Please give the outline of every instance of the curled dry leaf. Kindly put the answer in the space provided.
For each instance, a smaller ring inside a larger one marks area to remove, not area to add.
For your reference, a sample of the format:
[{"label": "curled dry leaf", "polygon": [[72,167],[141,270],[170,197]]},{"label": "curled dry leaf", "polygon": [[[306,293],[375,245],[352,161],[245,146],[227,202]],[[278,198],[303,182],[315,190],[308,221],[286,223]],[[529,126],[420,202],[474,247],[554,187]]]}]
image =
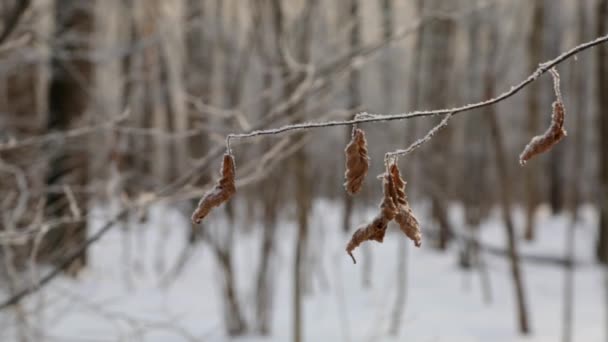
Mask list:
[{"label": "curled dry leaf", "polygon": [[381,243],[385,235],[386,230],[390,221],[380,214],[373,219],[373,220],[370,224],[361,227],[356,230],[353,234],[350,241],[348,243],[346,249],[347,252],[351,257],[354,263],[356,264],[356,260],[352,254],[353,250],[357,248],[361,244],[366,241],[372,240],[377,241]]},{"label": "curled dry leaf", "polygon": [[381,211],[370,223],[357,229],[352,236],[346,247],[346,250],[356,264],[356,260],[352,254],[353,250],[366,241],[372,240],[382,243],[389,223],[397,214],[397,207],[390,193],[394,192],[394,186],[391,178],[387,173],[383,179],[384,195],[380,207]]},{"label": "curled dry leaf", "polygon": [[223,160],[221,172],[221,177],[216,186],[204,195],[199,202],[197,207],[192,216],[192,222],[198,224],[206,217],[213,208],[218,206],[229,200],[236,191],[235,180],[235,165],[233,156],[229,154],[225,154]]},{"label": "curled dry leaf", "polygon": [[361,190],[363,182],[368,172],[369,166],[369,160],[365,135],[364,131],[360,129],[355,129],[353,132],[352,138],[345,150],[346,158],[346,168],[345,175],[346,181],[344,184],[347,192],[352,195],[356,194]]},{"label": "curled dry leaf", "polygon": [[551,125],[543,135],[535,136],[528,144],[520,155],[520,164],[525,165],[527,161],[537,155],[547,151],[557,144],[561,139],[567,135],[567,133],[563,126],[564,126],[565,109],[563,103],[559,101],[555,101],[553,104],[553,109]]},{"label": "curled dry leaf", "polygon": [[383,178],[383,192],[384,196],[380,205],[381,211],[381,215],[390,221],[394,219],[397,213],[398,205],[395,199],[395,186],[392,178],[389,174],[385,174]]},{"label": "curled dry leaf", "polygon": [[422,242],[422,238],[419,223],[409,206],[406,208],[400,208],[394,220],[399,224],[400,229],[409,239],[413,241],[416,247],[420,247]]},{"label": "curled dry leaf", "polygon": [[392,181],[394,185],[394,190],[395,196],[394,201],[397,203],[398,207],[397,213],[394,220],[399,224],[400,229],[407,237],[413,241],[416,247],[420,247],[421,245],[422,237],[419,223],[414,214],[408,202],[405,192],[405,187],[406,183],[401,176],[397,164],[393,163],[390,167],[390,173]]}]

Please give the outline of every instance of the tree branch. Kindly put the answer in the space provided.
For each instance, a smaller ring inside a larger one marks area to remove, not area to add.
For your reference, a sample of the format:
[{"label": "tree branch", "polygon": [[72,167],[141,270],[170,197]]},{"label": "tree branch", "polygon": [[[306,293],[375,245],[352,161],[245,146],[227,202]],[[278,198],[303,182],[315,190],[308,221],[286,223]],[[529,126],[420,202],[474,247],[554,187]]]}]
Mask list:
[{"label": "tree branch", "polygon": [[554,67],[574,56],[578,53],[608,41],[608,35],[604,35],[594,40],[579,45],[553,59],[541,64],[533,73],[524,80],[511,88],[497,97],[459,107],[425,111],[416,111],[398,114],[377,114],[361,113],[351,120],[301,123],[299,124],[288,125],[272,129],[255,130],[248,133],[238,134],[229,134],[226,138],[227,146],[229,150],[231,140],[236,139],[244,139],[267,135],[275,135],[287,132],[320,128],[375,122],[380,122],[410,119],[418,117],[445,115],[452,113],[453,115],[496,104],[510,98],[535,81],[542,75]]},{"label": "tree branch", "polygon": [[8,19],[3,29],[0,33],[0,44],[1,46],[4,42],[16,28],[19,24],[20,20],[30,4],[31,0],[21,0],[17,2],[17,3],[13,12]]}]

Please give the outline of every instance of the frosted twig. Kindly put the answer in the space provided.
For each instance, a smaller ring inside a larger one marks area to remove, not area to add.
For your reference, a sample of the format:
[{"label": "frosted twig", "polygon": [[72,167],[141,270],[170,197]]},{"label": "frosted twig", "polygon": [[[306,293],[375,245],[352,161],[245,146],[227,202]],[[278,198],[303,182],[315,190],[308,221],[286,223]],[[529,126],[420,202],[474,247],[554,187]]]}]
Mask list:
[{"label": "frosted twig", "polygon": [[405,149],[401,149],[391,152],[386,153],[385,160],[393,159],[397,157],[405,155],[411,153],[425,143],[431,140],[432,138],[438,131],[447,126],[448,122],[452,117],[454,113],[448,113],[441,121],[441,122],[428,131],[426,135],[412,143],[410,146]]},{"label": "frosted twig", "polygon": [[16,2],[12,13],[4,19],[7,19],[5,23],[4,22],[4,27],[0,33],[0,46],[4,43],[11,34],[16,29],[24,14],[30,5],[31,0],[24,1]]},{"label": "frosted twig", "polygon": [[[11,213],[10,218],[13,222],[18,222],[26,212],[27,208],[27,204],[30,197],[30,190],[27,179],[23,170],[16,166],[11,164],[6,163],[0,159],[0,172],[4,172],[12,174],[15,178],[15,181],[18,188],[19,194],[14,208]],[[8,214],[5,215],[9,216]]]},{"label": "frosted twig", "polygon": [[513,96],[551,69],[561,63],[582,51],[583,51],[608,41],[608,34],[593,40],[579,45],[569,50],[549,61],[541,64],[532,74],[518,84],[512,87],[507,91],[494,98],[453,108],[423,111],[415,111],[392,115],[361,113],[361,115],[351,120],[302,123],[284,126],[272,129],[255,130],[248,133],[238,134],[229,134],[227,138],[232,139],[244,139],[266,135],[275,135],[287,132],[319,128],[350,125],[361,123],[401,120],[438,115],[446,115],[450,114],[454,115],[472,110],[489,106],[505,100]]},{"label": "frosted twig", "polygon": [[560,87],[560,76],[556,68],[551,68],[549,71],[553,79],[554,86],[554,90],[556,97],[559,102],[563,103],[563,100]]},{"label": "frosted twig", "polygon": [[70,210],[72,214],[75,219],[80,219],[81,217],[81,212],[78,206],[75,196],[70,187],[67,184],[63,186],[64,191],[68,200]]},{"label": "frosted twig", "polygon": [[56,140],[63,140],[82,136],[98,132],[99,130],[112,128],[126,119],[131,115],[129,109],[126,109],[121,115],[101,124],[77,128],[71,130],[59,132],[55,132],[43,135],[29,137],[19,141],[11,140],[7,142],[0,142],[0,152],[6,151],[29,146],[46,144]]}]

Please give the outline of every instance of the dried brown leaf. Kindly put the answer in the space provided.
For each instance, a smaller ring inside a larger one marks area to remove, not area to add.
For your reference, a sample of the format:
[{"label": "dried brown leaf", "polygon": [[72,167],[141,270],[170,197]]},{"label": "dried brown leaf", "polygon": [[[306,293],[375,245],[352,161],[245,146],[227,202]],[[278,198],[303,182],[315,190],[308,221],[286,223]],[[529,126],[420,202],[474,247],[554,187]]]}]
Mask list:
[{"label": "dried brown leaf", "polygon": [[345,149],[346,159],[346,166],[345,177],[346,181],[344,184],[347,192],[352,195],[358,193],[361,189],[369,168],[369,160],[365,135],[364,131],[360,129],[355,129],[351,140]]},{"label": "dried brown leaf", "polygon": [[389,174],[385,174],[383,178],[383,198],[380,204],[381,211],[381,215],[390,221],[394,219],[397,213],[398,209],[395,199],[396,193],[395,187],[392,178]]},{"label": "dried brown leaf", "polygon": [[213,208],[218,206],[227,201],[233,196],[236,191],[235,180],[235,165],[233,156],[229,154],[225,154],[223,160],[221,172],[221,177],[216,186],[204,195],[199,202],[197,207],[192,216],[192,222],[198,224],[206,217]]},{"label": "dried brown leaf", "polygon": [[399,225],[401,231],[409,238],[413,241],[416,247],[420,247],[421,245],[422,237],[419,223],[412,211],[407,199],[405,192],[405,187],[406,183],[402,178],[398,167],[396,163],[392,163],[389,169],[392,181],[394,185],[395,201],[398,205],[398,209],[395,220]]},{"label": "dried brown leaf", "polygon": [[399,224],[400,229],[407,237],[413,241],[416,247],[421,247],[422,237],[419,223],[413,213],[413,212],[409,206],[405,207],[401,207],[394,220]]},{"label": "dried brown leaf", "polygon": [[533,138],[524,149],[520,156],[520,164],[525,165],[527,161],[537,155],[549,150],[568,134],[567,133],[563,126],[564,126],[565,109],[563,103],[559,101],[555,101],[553,104],[553,109],[551,125],[544,134]]},{"label": "dried brown leaf", "polygon": [[354,263],[356,264],[356,260],[352,254],[353,250],[357,248],[361,244],[366,241],[373,240],[382,243],[385,235],[386,230],[390,221],[380,214],[374,218],[374,219],[370,224],[361,227],[356,230],[353,234],[351,238],[346,247],[346,251],[351,257]]},{"label": "dried brown leaf", "polygon": [[407,198],[405,192],[405,188],[406,182],[402,178],[398,167],[396,163],[392,163],[389,168],[391,178],[394,185],[395,193],[393,198],[397,205],[407,205]]},{"label": "dried brown leaf", "polygon": [[357,263],[352,253],[359,245],[366,241],[372,240],[382,243],[390,221],[394,219],[397,214],[397,207],[391,195],[395,190],[391,177],[387,173],[383,178],[383,185],[384,195],[380,205],[381,212],[374,218],[372,222],[357,229],[352,236],[346,247],[346,251],[352,258],[354,263]]}]

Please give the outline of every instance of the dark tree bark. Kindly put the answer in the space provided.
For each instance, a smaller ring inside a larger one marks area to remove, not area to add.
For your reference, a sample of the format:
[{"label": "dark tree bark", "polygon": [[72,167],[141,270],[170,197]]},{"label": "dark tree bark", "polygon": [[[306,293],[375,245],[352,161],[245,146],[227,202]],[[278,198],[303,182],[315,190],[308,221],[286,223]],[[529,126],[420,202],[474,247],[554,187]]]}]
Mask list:
[{"label": "dark tree bark", "polygon": [[[349,47],[351,51],[356,51],[360,44],[360,35],[361,27],[359,9],[359,0],[350,0],[349,3],[348,13],[349,23],[352,23],[352,28],[350,34],[350,38]],[[347,107],[352,109],[357,107],[361,104],[360,83],[360,72],[356,69],[351,70],[348,76],[348,100]],[[343,191],[344,201],[343,221],[342,228],[345,233],[351,229],[351,220],[354,202],[353,197],[345,191]],[[346,142],[348,143],[351,137],[351,127],[346,127]]]},{"label": "dark tree bark", "polygon": [[[488,189],[487,172],[489,168],[487,156],[492,154],[487,151],[488,141],[488,135],[483,122],[477,115],[470,115],[466,119],[466,125],[465,129],[467,142],[465,152],[465,163],[462,170],[462,188],[466,227],[471,237],[462,244],[459,256],[459,265],[464,269],[470,269],[475,268],[479,271],[482,293],[485,302],[490,303],[492,298],[489,274],[487,271],[479,245],[478,237],[479,233],[479,225],[488,212],[491,194],[483,189]],[[484,29],[482,25],[483,18],[474,15],[469,22],[469,30],[468,34],[469,44],[468,76],[465,94],[468,99],[482,98],[483,92],[483,68],[484,64],[483,55],[478,52],[484,47],[483,40]]]},{"label": "dark tree bark", "polygon": [[[262,335],[268,335],[271,331],[271,324],[273,308],[273,291],[274,289],[272,256],[274,255],[275,243],[275,238],[277,223],[277,214],[280,204],[280,186],[276,183],[281,181],[276,172],[272,172],[270,176],[261,183],[260,191],[263,195],[263,236],[261,246],[261,257],[256,282],[256,307],[257,323],[256,328],[258,333]],[[263,76],[263,89],[271,89],[273,80],[271,71],[266,71]],[[267,96],[262,103],[262,110],[263,116],[271,110],[271,99]],[[280,32],[274,32],[273,36],[280,36]],[[270,145],[266,144],[265,149],[270,148]],[[275,30],[281,29],[275,26]],[[265,8],[261,8],[260,12],[264,10]],[[263,31],[260,36],[264,35]]]},{"label": "dark tree bark", "polygon": [[[33,136],[45,134],[48,118],[48,80],[49,60],[45,58],[33,63],[25,59],[16,63],[8,70],[3,71],[0,76],[0,137],[4,142],[9,137],[18,141]],[[0,191],[4,200],[0,207],[0,231],[28,226],[37,218],[39,206],[44,195],[32,192],[22,193],[17,177],[22,173],[29,189],[39,189],[45,186],[47,152],[42,149],[27,147],[0,152]],[[20,24],[24,14],[31,5],[32,11],[39,10],[29,1],[7,1],[0,9],[1,32],[0,37],[0,50],[13,41],[13,37],[23,36],[23,31],[28,30],[35,36],[40,32],[48,32],[51,20],[36,22],[33,27]],[[5,246],[5,253],[10,253],[16,270],[20,268],[27,262],[32,245],[28,244]],[[44,48],[33,39],[27,42],[27,49],[38,51]],[[25,200],[26,204],[21,208],[21,200]]]},{"label": "dark tree bark", "polygon": [[[608,147],[608,117],[604,112],[608,106],[608,70],[608,47],[604,44],[597,47],[596,51],[597,55],[597,85],[596,94],[598,113],[598,127],[599,144],[597,147],[599,154],[599,190],[598,207],[600,212],[599,235],[597,240],[596,255],[598,260],[603,264],[608,264]],[[608,0],[600,0],[597,4],[597,20],[596,35],[600,36],[606,33],[608,26],[606,23],[608,16]]]},{"label": "dark tree bark", "polygon": [[[384,50],[384,60],[381,66],[382,80],[384,92],[383,91],[384,112],[392,112],[393,108],[393,73],[394,67],[392,64],[392,57],[393,51],[389,44]],[[380,0],[380,10],[382,14],[382,34],[385,41],[387,41],[393,36],[394,8],[393,0]]]},{"label": "dark tree bark", "polygon": [[[224,102],[224,106],[230,109],[237,108],[240,103],[244,89],[244,82],[240,82],[246,77],[246,71],[250,62],[250,49],[240,47],[233,44],[230,40],[235,38],[228,36],[230,32],[222,30],[225,24],[224,19],[232,17],[232,13],[225,12],[236,8],[230,7],[224,2],[218,0],[217,4],[219,33],[218,38],[221,46],[234,58],[224,58],[224,82],[222,87]],[[244,335],[249,329],[242,307],[238,298],[238,288],[236,279],[233,275],[234,243],[234,233],[237,229],[235,222],[236,210],[234,205],[234,201],[228,201],[225,205],[225,212],[228,219],[227,226],[231,233],[222,247],[222,257],[220,265],[223,269],[223,273],[226,275],[225,292],[225,298],[227,314],[226,320],[232,336]],[[231,123],[228,119],[226,125],[230,127]]]},{"label": "dark tree bark", "polygon": [[511,272],[514,284],[519,326],[519,331],[523,334],[529,334],[530,330],[525,297],[525,291],[523,283],[523,277],[521,273],[519,256],[517,249],[517,242],[514,225],[511,216],[511,202],[508,179],[506,160],[503,143],[502,133],[496,116],[494,112],[486,114],[490,125],[497,161],[498,176],[501,184],[501,198],[503,217],[507,234],[509,254],[510,254]]},{"label": "dark tree bark", "polygon": [[[453,49],[453,42],[452,35],[455,30],[453,21],[449,19],[438,18],[429,22],[425,26],[422,36],[421,95],[421,106],[428,108],[442,108],[449,107],[450,103],[449,99],[450,93],[451,65]],[[446,204],[449,199],[445,195],[450,193],[450,178],[447,173],[451,151],[452,129],[449,125],[430,143],[433,157],[425,165],[428,174],[444,193],[444,195],[431,195],[432,215],[440,230],[440,234],[437,247],[441,250],[446,250],[449,241],[451,229]],[[431,12],[444,10],[448,10],[454,2],[443,0],[422,1],[422,13],[427,10]]]},{"label": "dark tree bark", "polygon": [[[93,2],[86,2],[71,0],[59,0],[55,2],[56,38],[64,44],[57,47],[52,58],[52,73],[48,96],[49,106],[49,115],[48,130],[53,131],[62,131],[75,128],[84,121],[89,104],[89,89],[92,77],[92,64],[85,56],[89,48],[87,37],[93,32]],[[77,142],[61,145],[52,153],[47,180],[47,186],[86,186],[88,181],[88,148],[86,140],[83,138]],[[77,248],[85,241],[87,233],[86,219],[80,222],[69,223],[48,233],[41,248],[41,256],[47,256],[51,262],[59,262],[65,252]],[[47,196],[46,215],[50,217],[73,217],[67,194],[52,193]],[[74,192],[74,202],[79,208],[81,217],[85,217],[88,205],[88,196],[83,192]],[[76,275],[86,264],[86,251],[65,270],[69,275]],[[68,59],[60,58],[59,50],[67,51],[75,56]]]},{"label": "dark tree bark", "polygon": [[[214,246],[216,257],[223,275],[224,276],[222,289],[224,301],[224,314],[227,332],[231,336],[240,336],[247,332],[247,325],[243,315],[235,284],[236,282],[230,249],[227,250],[217,246]],[[229,239],[233,238],[231,233]],[[232,224],[229,229],[233,229]]]},{"label": "dark tree bark", "polygon": [[[496,114],[495,107],[490,106],[484,116],[487,120],[489,128],[494,151],[498,183],[500,187],[500,201],[502,208],[502,212],[507,238],[511,272],[515,294],[516,306],[519,329],[521,334],[526,335],[530,333],[530,329],[523,276],[521,270],[514,223],[512,217],[512,198],[510,186],[511,184],[502,130]],[[486,67],[484,78],[485,94],[484,98],[490,98],[495,96],[495,90],[496,78],[495,73],[496,47],[495,43],[498,39],[498,34],[495,29],[490,29],[488,40],[490,42],[488,46]]]},{"label": "dark tree bark", "polygon": [[[296,217],[298,227],[295,250],[293,274],[293,342],[303,342],[303,310],[302,303],[306,265],[305,266],[309,231],[309,216],[312,205],[311,178],[307,152],[303,149],[295,153],[293,165],[295,180]],[[317,5],[318,0],[307,0],[301,17],[302,27],[298,35],[297,44],[298,48],[296,51],[300,61],[304,63],[308,63],[310,59],[310,49],[311,45],[313,12]],[[300,110],[305,110],[305,103],[293,108],[293,114]],[[294,83],[286,85],[288,88],[292,87]],[[288,93],[292,93],[293,89],[289,89]],[[302,138],[299,133],[296,138]]]},{"label": "dark tree bark", "polygon": [[[525,178],[526,223],[525,228],[525,236],[526,240],[533,240],[535,235],[534,223],[535,212],[540,200],[538,178],[539,168],[538,163],[529,163],[524,170]],[[531,3],[533,16],[531,30],[527,46],[529,69],[531,71],[536,69],[542,57],[544,30],[544,8],[543,1],[533,1]],[[531,84],[527,91],[527,105],[528,109],[527,118],[527,126],[528,136],[536,136],[540,131],[540,84],[537,82]]]},{"label": "dark tree bark", "polygon": [[[554,215],[563,211],[565,204],[565,171],[564,163],[567,144],[559,144],[553,147],[548,159],[547,165],[546,163],[549,185],[549,203]],[[547,29],[546,40],[550,43],[545,45],[546,54],[551,56],[558,55],[561,51],[560,47],[563,36],[564,6],[561,2],[551,2],[551,6],[546,8],[546,21],[545,26]],[[548,104],[542,108],[551,108]],[[550,112],[550,110],[544,110],[544,112]],[[563,72],[566,76],[568,72]],[[550,121],[545,118],[545,122]]]},{"label": "dark tree bark", "polygon": [[[575,281],[574,265],[576,238],[576,224],[578,221],[578,209],[580,202],[581,193],[580,188],[582,184],[580,176],[583,172],[586,161],[584,147],[584,140],[587,117],[585,93],[586,95],[586,86],[584,78],[581,64],[573,64],[570,69],[572,91],[576,94],[576,118],[573,124],[574,153],[572,165],[570,171],[571,175],[570,180],[570,208],[572,219],[568,227],[565,244],[565,257],[569,263],[566,267],[564,273],[564,298],[562,329],[562,342],[568,342],[573,341],[575,300]],[[578,19],[577,26],[577,33],[578,41],[584,41],[586,34],[586,2],[582,1],[577,6],[577,15]]]},{"label": "dark tree bark", "polygon": [[[389,329],[389,333],[396,337],[399,333],[406,304],[407,294],[407,253],[409,241],[405,238],[401,238],[397,246],[397,253],[398,257],[396,265],[396,273],[397,277],[396,284],[396,292]],[[393,75],[392,74],[393,66],[391,62],[392,52],[390,48],[385,49],[385,60],[382,66],[382,72],[384,92],[385,111],[389,112],[392,111]],[[385,40],[390,39],[393,34],[393,25],[394,5],[393,0],[381,0],[380,2],[383,21],[383,36]],[[410,178],[413,170],[413,169],[408,163],[407,173]],[[420,44],[418,38],[416,44]],[[415,51],[414,54],[419,55]]]}]

